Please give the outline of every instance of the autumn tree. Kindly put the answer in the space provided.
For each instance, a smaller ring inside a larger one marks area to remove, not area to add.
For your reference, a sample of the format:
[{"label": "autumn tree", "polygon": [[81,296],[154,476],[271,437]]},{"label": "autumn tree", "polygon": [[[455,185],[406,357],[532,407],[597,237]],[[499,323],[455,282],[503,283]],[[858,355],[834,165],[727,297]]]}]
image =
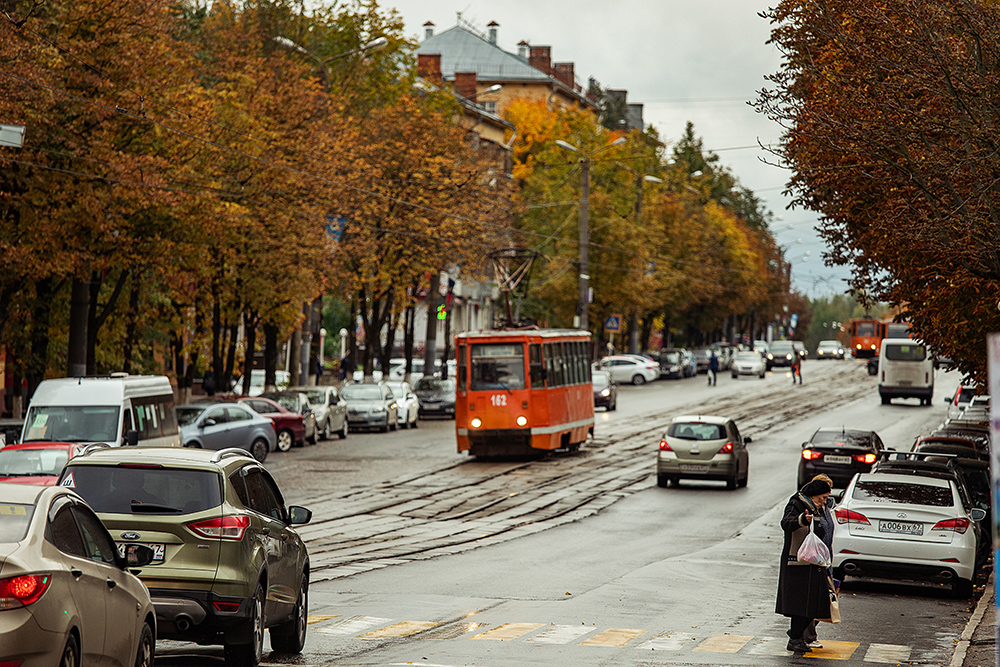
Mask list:
[{"label": "autumn tree", "polygon": [[757,108],[786,128],[778,156],[794,171],[790,184],[797,205],[821,213],[822,233],[830,245],[827,262],[853,266],[852,288],[869,299],[886,301],[903,309],[916,334],[942,353],[957,359],[960,370],[986,380],[985,337],[1000,328],[996,294],[1000,293],[1000,255],[998,251],[997,174],[1000,169],[996,147],[997,108],[994,98],[1000,79],[1000,5],[987,0],[929,0],[809,2],[786,0],[766,14],[773,22],[772,40],[785,54],[784,68],[772,76],[773,87],[761,92]]}]

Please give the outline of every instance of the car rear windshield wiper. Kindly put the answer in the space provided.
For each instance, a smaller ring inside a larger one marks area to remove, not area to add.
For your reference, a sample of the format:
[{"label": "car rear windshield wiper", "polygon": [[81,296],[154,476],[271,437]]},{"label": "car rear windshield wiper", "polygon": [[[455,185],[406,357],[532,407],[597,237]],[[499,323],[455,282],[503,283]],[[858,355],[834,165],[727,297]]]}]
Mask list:
[{"label": "car rear windshield wiper", "polygon": [[163,512],[182,513],[181,509],[175,507],[153,503],[145,503],[133,500],[131,503],[131,509],[133,513],[150,512]]}]

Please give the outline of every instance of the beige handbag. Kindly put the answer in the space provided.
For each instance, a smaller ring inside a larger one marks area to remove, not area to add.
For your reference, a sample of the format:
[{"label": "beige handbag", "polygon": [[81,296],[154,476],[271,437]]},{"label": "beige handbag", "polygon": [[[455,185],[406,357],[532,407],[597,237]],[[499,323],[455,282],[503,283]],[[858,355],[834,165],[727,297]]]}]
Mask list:
[{"label": "beige handbag", "polygon": [[830,618],[818,619],[819,621],[828,623],[837,624],[841,622],[841,617],[839,605],[839,595],[834,586],[832,580],[829,576],[828,578],[830,601]]}]

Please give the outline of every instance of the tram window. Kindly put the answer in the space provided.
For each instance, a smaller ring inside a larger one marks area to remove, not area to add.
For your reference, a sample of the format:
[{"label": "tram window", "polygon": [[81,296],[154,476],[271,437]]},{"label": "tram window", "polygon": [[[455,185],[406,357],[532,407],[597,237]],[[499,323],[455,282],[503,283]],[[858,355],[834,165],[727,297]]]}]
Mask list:
[{"label": "tram window", "polygon": [[581,382],[579,344],[576,342],[571,342],[566,345],[570,351],[572,374],[572,384],[580,384]]},{"label": "tram window", "polygon": [[464,344],[457,347],[457,354],[458,358],[457,363],[457,387],[459,391],[465,391],[466,389],[467,376],[466,347]]},{"label": "tram window", "polygon": [[525,388],[524,345],[517,343],[507,344],[477,344],[471,346],[471,390],[478,391],[496,389],[516,390]]},{"label": "tram window", "polygon": [[587,368],[585,343],[581,342],[577,342],[576,344],[578,355],[577,359],[579,371],[579,379],[580,383],[589,383],[590,380]]},{"label": "tram window", "polygon": [[529,361],[530,385],[532,389],[539,389],[544,388],[544,379],[542,354],[541,345],[532,343],[529,347]]}]

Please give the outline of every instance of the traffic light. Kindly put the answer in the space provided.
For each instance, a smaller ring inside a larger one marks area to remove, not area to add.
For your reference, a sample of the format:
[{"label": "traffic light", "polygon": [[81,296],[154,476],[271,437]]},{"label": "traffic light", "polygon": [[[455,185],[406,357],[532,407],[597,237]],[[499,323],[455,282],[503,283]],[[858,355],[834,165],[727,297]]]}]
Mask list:
[{"label": "traffic light", "polygon": [[441,304],[437,306],[437,320],[445,320],[447,317],[447,310],[445,304]]}]

